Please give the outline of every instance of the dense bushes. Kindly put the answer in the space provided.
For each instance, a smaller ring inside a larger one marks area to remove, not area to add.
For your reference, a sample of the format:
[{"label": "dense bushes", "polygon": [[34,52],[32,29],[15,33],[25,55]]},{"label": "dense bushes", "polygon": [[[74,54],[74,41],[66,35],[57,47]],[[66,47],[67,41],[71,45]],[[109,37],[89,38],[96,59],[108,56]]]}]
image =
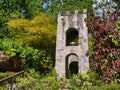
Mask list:
[{"label": "dense bushes", "polygon": [[[24,78],[20,77],[16,79],[16,86],[18,87],[15,87],[19,90],[33,90],[37,87],[34,87],[37,85],[36,81],[37,83],[37,79],[29,75],[25,76]],[[28,74],[27,72],[26,74]]]},{"label": "dense bushes", "polygon": [[[19,90],[24,90],[22,89],[27,90],[57,90],[61,89],[61,90],[65,89],[74,90],[120,90],[120,81],[117,77],[119,76],[116,76],[116,80],[115,78],[110,84],[104,84],[103,79],[97,75],[98,74],[90,70],[87,74],[84,74],[80,73],[72,76],[71,78],[67,79],[64,77],[56,77],[56,74],[54,70],[46,75],[44,76],[38,72],[35,71],[35,69],[30,69],[24,73],[24,77],[18,77],[13,81],[16,82],[17,87],[15,87]],[[0,87],[0,88],[4,88],[2,87]]]},{"label": "dense bushes", "polygon": [[47,75],[46,76],[41,78],[40,80],[39,78],[39,84],[40,84],[37,90],[55,90],[62,89],[77,90],[119,90],[120,88],[120,83],[116,83],[115,80],[117,79],[113,80],[114,81],[110,84],[103,84],[105,83],[103,81],[101,76],[100,78],[98,74],[93,71],[90,70],[88,74],[84,74],[80,73],[76,75],[73,75],[71,78],[67,79],[64,77],[56,78],[55,76],[55,72],[52,72]]},{"label": "dense bushes", "polygon": [[96,71],[99,75],[100,76],[102,76],[105,83],[110,83],[112,81],[116,74],[119,74],[120,70],[120,33],[119,28],[120,26],[118,22],[117,24],[120,14],[115,12],[112,13],[108,12],[108,15],[106,19],[102,19],[102,18],[98,16],[94,16],[93,12],[91,15],[92,15],[92,20],[90,21],[89,22],[86,18],[85,20],[87,24],[87,26],[92,30],[90,30],[92,37],[92,43],[93,41],[92,45],[93,51],[91,55],[90,56],[90,65],[92,69]]},{"label": "dense bushes", "polygon": [[25,69],[31,68],[35,68],[35,70],[38,70],[43,73],[47,72],[52,69],[53,65],[53,61],[50,56],[45,52],[47,51],[35,49],[32,47],[27,46],[17,43],[14,41],[10,39],[3,39],[1,40],[0,41],[0,50],[5,51],[3,52],[7,54],[11,57],[9,58],[15,57],[15,56],[20,58],[22,61],[22,68]]},{"label": "dense bushes", "polygon": [[49,75],[46,76],[40,79],[39,80],[39,85],[36,90],[58,90],[60,86],[60,83],[56,81],[55,76],[53,76],[49,74]]},{"label": "dense bushes", "polygon": [[8,72],[0,72],[0,79],[7,77],[14,74],[16,72],[12,72],[6,71]]}]

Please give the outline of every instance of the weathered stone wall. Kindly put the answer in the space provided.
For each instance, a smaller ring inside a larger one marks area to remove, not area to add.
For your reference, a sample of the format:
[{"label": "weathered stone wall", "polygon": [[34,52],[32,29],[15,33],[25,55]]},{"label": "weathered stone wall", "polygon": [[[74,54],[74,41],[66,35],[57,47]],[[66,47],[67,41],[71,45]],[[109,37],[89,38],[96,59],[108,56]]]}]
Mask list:
[{"label": "weathered stone wall", "polygon": [[[60,76],[65,76],[66,74],[66,64],[68,64],[71,62],[69,61],[66,62],[66,57],[71,54],[73,54],[77,55],[78,59],[78,64],[79,62],[78,68],[79,66],[79,72],[86,73],[89,68],[89,64],[88,57],[87,52],[88,54],[88,31],[86,25],[84,21],[84,17],[85,18],[87,17],[87,13],[85,9],[83,12],[84,13],[78,13],[77,9],[74,13],[72,13],[66,12],[66,15],[62,16],[60,12],[58,15],[58,22],[57,31],[56,52],[56,60],[55,67],[56,71],[59,75]],[[66,33],[68,29],[70,29],[71,28],[76,28],[74,29],[78,30],[79,34],[79,45],[75,46],[66,46]]]}]

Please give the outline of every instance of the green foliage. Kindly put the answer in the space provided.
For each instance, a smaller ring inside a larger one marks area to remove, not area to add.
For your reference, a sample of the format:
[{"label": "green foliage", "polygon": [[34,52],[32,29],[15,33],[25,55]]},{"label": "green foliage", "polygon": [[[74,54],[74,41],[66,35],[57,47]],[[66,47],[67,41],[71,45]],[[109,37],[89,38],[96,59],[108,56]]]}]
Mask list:
[{"label": "green foliage", "polygon": [[74,38],[76,39],[71,40],[70,44],[71,46],[75,46],[79,45],[78,38]]},{"label": "green foliage", "polygon": [[40,81],[40,85],[37,90],[58,90],[59,88],[59,84],[57,83],[56,82],[54,77],[48,76],[50,77],[47,77],[44,79]]},{"label": "green foliage", "polygon": [[33,78],[39,78],[40,76],[39,72],[36,72],[34,68],[30,69],[28,69],[28,71]]},{"label": "green foliage", "polygon": [[53,61],[50,56],[46,53],[47,52],[42,50],[40,51],[37,49],[35,49],[31,47],[25,46],[21,44],[17,43],[14,41],[10,39],[3,39],[1,40],[0,41],[0,50],[1,50],[3,51],[11,57],[17,56],[17,57],[21,58],[22,62],[22,67],[25,69],[31,68],[35,68],[35,69],[45,73],[46,72],[47,72],[52,69],[53,65]]},{"label": "green foliage", "polygon": [[9,57],[15,56],[15,49],[13,48],[13,44],[15,44],[11,41],[13,40],[7,39],[0,39],[0,50],[2,50],[7,54],[11,56]]},{"label": "green foliage", "polygon": [[[66,84],[68,85],[68,89],[71,90],[119,90],[120,88],[120,83],[114,83],[116,82],[114,81],[110,84],[104,84],[102,79],[101,76],[100,78],[98,74],[90,70],[88,73],[89,74],[84,74],[78,73],[80,74],[75,75],[71,78],[69,80]],[[118,82],[118,78],[117,81]]]},{"label": "green foliage", "polygon": [[113,35],[109,35],[109,39],[110,37],[112,42],[115,46],[120,47],[120,22],[119,20],[116,24],[116,28],[118,32],[117,38]]},{"label": "green foliage", "polygon": [[89,90],[120,90],[120,85],[115,85],[117,84],[113,85],[106,85],[96,86],[92,86],[87,89]]},{"label": "green foliage", "polygon": [[0,72],[0,79],[4,78],[4,73]]},{"label": "green foliage", "polygon": [[23,2],[23,10],[22,10],[24,17],[28,18],[32,18],[33,17],[39,13],[43,11],[43,6],[41,2],[41,0],[24,0],[26,1],[22,0]]},{"label": "green foliage", "polygon": [[20,43],[24,43],[23,44],[31,46],[38,49],[46,50],[50,52],[52,48],[54,52],[55,48],[54,50],[55,46],[55,42],[56,32],[56,23],[54,17],[52,15],[43,13],[38,14],[40,15],[35,16],[32,20],[22,19],[22,18],[20,19],[12,20],[8,22],[9,32],[10,30],[9,37]]},{"label": "green foliage", "polygon": [[[24,45],[25,45],[24,49],[21,47],[15,50],[20,53],[19,56],[22,60],[22,65],[26,68],[31,68],[35,67],[38,71],[38,69],[42,71],[43,72],[49,71],[53,66],[53,62],[55,51],[55,46],[56,28],[56,23],[54,17],[52,15],[43,13],[40,13],[40,14],[36,16],[32,19],[31,20],[20,18],[22,19],[17,19],[9,21],[8,24],[9,29],[10,33],[9,34],[9,38],[13,38],[11,39],[16,41],[14,42],[20,43]],[[11,52],[12,56],[14,56],[16,53]],[[39,49],[40,51],[36,50]],[[14,51],[14,49],[11,50]],[[38,49],[33,49],[36,48]],[[32,48],[33,47],[35,48]]]},{"label": "green foliage", "polygon": [[[12,75],[16,73],[14,72],[6,71],[8,72],[0,72],[0,79],[2,79]],[[8,90],[5,86],[1,86],[4,85],[9,82],[6,81],[4,82],[1,83],[0,81],[0,90]],[[14,80],[14,79],[13,78],[13,80]]]},{"label": "green foliage", "polygon": [[25,71],[24,77],[25,76],[24,78],[20,77],[17,77],[16,81],[17,87],[18,90],[24,90],[22,89],[27,90],[56,90],[60,89],[64,90],[62,89],[77,90],[119,90],[120,88],[120,83],[118,83],[119,79],[118,81],[117,78],[120,76],[116,76],[116,79],[117,80],[115,80],[110,84],[105,84],[101,82],[102,80],[103,79],[98,76],[100,75],[96,75],[98,74],[90,70],[88,73],[89,74],[84,74],[80,73],[76,75],[73,75],[71,78],[67,79],[64,77],[56,77],[56,73],[54,69],[53,71],[49,73],[44,76],[42,76],[37,72],[33,69],[29,69],[26,73]]},{"label": "green foliage", "polygon": [[93,45],[92,38],[91,36],[88,37],[88,41],[89,51],[91,55],[93,52],[92,43]]},{"label": "green foliage", "polygon": [[41,0],[0,0],[0,36],[1,38],[8,37],[8,33],[9,33],[6,23],[8,21],[12,19],[21,18],[31,18],[35,15],[39,13],[39,12],[44,10],[42,8]]},{"label": "green foliage", "polygon": [[23,17],[22,12],[21,14],[21,10],[20,6],[21,8],[20,2],[22,5],[22,1],[14,0],[0,0],[0,37],[2,38],[7,36],[9,32],[6,26],[7,26],[6,23],[7,21],[12,19],[13,18]]},{"label": "green foliage", "polygon": [[[37,72],[36,73],[35,69],[29,69],[29,70],[24,72],[24,77],[18,76],[14,77],[13,79],[14,81],[12,82],[16,83],[16,89],[19,90],[37,90],[35,89],[38,85],[38,79],[39,79],[41,75]],[[7,77],[14,74],[14,72],[5,72],[3,73],[4,72],[0,73],[0,80],[1,78],[1,74],[2,76],[3,77]],[[1,84],[0,90],[9,90],[5,88],[7,87],[3,85],[5,85],[10,82],[2,82],[4,83],[0,83],[0,86]],[[2,89],[3,88],[5,89]]]},{"label": "green foliage", "polygon": [[4,77],[7,77],[11,75],[15,74],[15,72],[6,71],[4,74]]},{"label": "green foliage", "polygon": [[115,8],[117,12],[118,11],[120,10],[120,1],[118,0],[111,0],[113,1],[117,4]]},{"label": "green foliage", "polygon": [[[14,17],[14,18],[22,16],[20,12],[22,8],[21,9],[21,4],[24,2],[21,0],[22,1],[14,0],[2,0],[0,1],[1,15],[0,16],[3,16],[3,19],[7,19],[7,20]],[[7,17],[6,18],[6,16],[7,16]]]},{"label": "green foliage", "polygon": [[[109,35],[109,39],[110,37],[112,42],[116,47],[120,47],[120,38],[115,38],[113,35]],[[118,36],[119,37],[120,37],[120,35]]]},{"label": "green foliage", "polygon": [[36,90],[58,90],[60,86],[60,84],[56,81],[55,76],[55,71],[54,71],[50,73],[46,75],[46,76],[39,80],[39,84],[40,84],[37,88]]},{"label": "green foliage", "polygon": [[116,27],[120,33],[120,21],[118,21],[116,25]]},{"label": "green foliage", "polygon": [[[21,57],[23,59],[33,57],[33,59],[36,59],[38,57],[34,55],[38,55],[35,53],[38,53],[38,50],[36,49],[31,48],[33,47],[26,47],[21,44],[16,43],[16,42],[11,39],[1,39],[0,42],[0,49],[2,50],[11,57],[16,56]],[[34,56],[29,56],[31,54]]]},{"label": "green foliage", "polygon": [[87,88],[87,87],[92,85],[91,81],[90,83],[90,79],[89,75],[80,73],[76,75],[72,75],[74,76],[70,79],[69,83],[71,84],[68,86],[70,90],[79,90],[81,88],[82,89],[83,88]]},{"label": "green foliage", "polygon": [[5,71],[7,72],[0,72],[0,76],[5,77],[7,77],[11,75],[15,74],[15,72]]},{"label": "green foliage", "polygon": [[33,68],[33,66],[36,70],[37,68],[36,66],[37,62],[40,62],[38,61],[39,57],[40,54],[38,50],[31,47],[23,47],[21,53],[20,51],[19,56],[22,60],[22,66],[25,68]]},{"label": "green foliage", "polygon": [[20,77],[16,79],[17,88],[20,90],[33,90],[34,89],[33,85],[34,87],[36,83],[34,82],[36,82],[35,78],[34,78],[30,76],[28,77],[20,78]]},{"label": "green foliage", "polygon": [[100,1],[94,0],[94,10],[95,14],[105,19],[106,18],[108,17],[108,13],[106,12],[113,11],[118,11],[116,7],[117,7],[117,4],[114,3],[113,0],[102,0]]},{"label": "green foliage", "polygon": [[31,69],[29,69],[24,72],[24,77],[17,77],[16,79],[17,89],[20,90],[36,90],[36,89],[39,84],[38,83],[38,78],[39,80],[41,75],[37,72],[36,72],[34,68]]},{"label": "green foliage", "polygon": [[4,87],[0,86],[0,90],[9,90]]},{"label": "green foliage", "polygon": [[62,11],[64,14],[66,10],[67,12],[67,10],[73,12],[74,10],[78,10],[79,12],[83,12],[82,11],[84,8],[88,10],[92,9],[92,7],[93,1],[91,0],[71,0],[67,1],[63,0],[52,0],[48,1],[46,0],[42,0],[44,7],[45,7],[45,11],[54,14],[52,15],[57,15],[59,11]]},{"label": "green foliage", "polygon": [[90,82],[92,83],[92,86],[97,86],[95,85],[99,86],[102,85],[103,81],[101,76],[97,75],[99,74],[95,72],[96,71],[90,70],[89,69],[88,74],[90,78]]},{"label": "green foliage", "polygon": [[16,73],[14,72],[6,71],[8,72],[0,72],[0,79],[7,77]]}]

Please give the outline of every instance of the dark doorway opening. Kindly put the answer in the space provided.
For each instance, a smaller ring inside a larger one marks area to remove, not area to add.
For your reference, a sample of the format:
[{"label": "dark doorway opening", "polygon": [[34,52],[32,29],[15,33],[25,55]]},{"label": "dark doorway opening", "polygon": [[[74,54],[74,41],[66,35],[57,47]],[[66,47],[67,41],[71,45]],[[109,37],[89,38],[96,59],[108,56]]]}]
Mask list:
[{"label": "dark doorway opening", "polygon": [[74,61],[70,63],[69,68],[69,72],[70,76],[74,74],[78,74],[78,62],[76,61]]},{"label": "dark doorway opening", "polygon": [[74,74],[78,74],[79,70],[79,66],[78,57],[76,54],[72,53],[70,54],[68,54],[65,59],[66,59],[65,62],[66,66],[65,64],[66,72],[65,70],[66,76],[66,78],[70,78],[70,76]]}]

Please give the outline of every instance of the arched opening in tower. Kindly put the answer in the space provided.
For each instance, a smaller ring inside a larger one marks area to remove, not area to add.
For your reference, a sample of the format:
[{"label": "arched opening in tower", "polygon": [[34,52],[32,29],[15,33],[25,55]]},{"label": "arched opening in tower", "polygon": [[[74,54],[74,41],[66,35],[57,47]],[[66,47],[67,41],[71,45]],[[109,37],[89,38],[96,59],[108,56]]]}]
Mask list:
[{"label": "arched opening in tower", "polygon": [[78,62],[76,61],[74,61],[70,63],[69,67],[69,71],[70,75],[77,74],[78,74]]},{"label": "arched opening in tower", "polygon": [[66,35],[66,46],[77,46],[79,43],[79,35],[78,30],[74,28],[71,28],[67,30]]},{"label": "arched opening in tower", "polygon": [[79,71],[79,67],[78,56],[76,54],[72,53],[70,55],[69,53],[66,57],[66,58],[65,62],[66,60],[65,65],[66,71],[65,72],[67,73],[65,74],[67,78],[68,78],[74,74],[77,74]]}]

